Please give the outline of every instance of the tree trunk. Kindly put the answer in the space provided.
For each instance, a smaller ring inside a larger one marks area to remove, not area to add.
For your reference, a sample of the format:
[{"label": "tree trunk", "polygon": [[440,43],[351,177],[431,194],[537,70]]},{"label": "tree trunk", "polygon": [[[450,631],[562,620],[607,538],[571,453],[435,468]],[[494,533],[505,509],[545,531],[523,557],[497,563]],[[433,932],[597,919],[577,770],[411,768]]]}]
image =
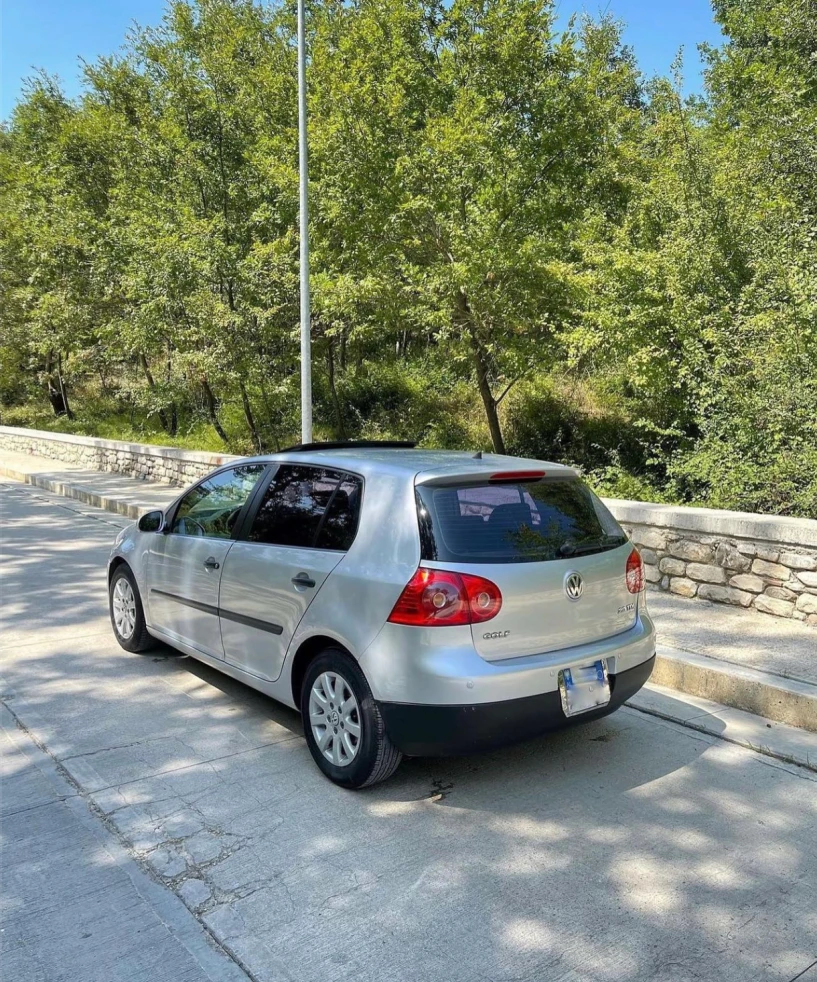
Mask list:
[{"label": "tree trunk", "polygon": [[281,450],[281,442],[278,430],[270,404],[268,395],[264,381],[262,376],[260,381],[260,385],[266,420],[267,425],[271,431],[277,452]]},{"label": "tree trunk", "polygon": [[53,369],[54,352],[50,349],[46,356],[45,370],[47,395],[55,416],[61,416],[66,415],[66,409],[61,391],[55,384]]},{"label": "tree trunk", "polygon": [[346,440],[347,438],[340,402],[336,388],[335,375],[334,340],[329,337],[327,355],[328,373],[331,396],[335,413],[337,426],[339,434],[341,440]]},{"label": "tree trunk", "polygon": [[494,452],[505,455],[505,446],[498,415],[497,402],[493,395],[488,375],[489,368],[488,357],[472,319],[467,297],[460,289],[457,294],[457,310],[462,327],[467,331],[474,361],[475,371],[479,393],[482,400],[488,424]]},{"label": "tree trunk", "polygon": [[[172,377],[172,349],[170,340],[168,338],[167,343],[166,374],[166,382],[169,391],[172,391],[171,387]],[[176,402],[173,399],[170,404],[170,427],[169,434],[175,438],[178,428],[178,418]]]},{"label": "tree trunk", "polygon": [[260,454],[262,451],[262,443],[260,434],[253,416],[251,405],[244,382],[241,379],[239,382],[240,390],[245,417],[253,440]]},{"label": "tree trunk", "polygon": [[217,433],[224,443],[228,445],[228,438],[218,418],[217,409],[218,408],[217,401],[206,377],[202,377],[201,384],[207,406],[209,418]]},{"label": "tree trunk", "polygon": [[62,354],[58,352],[57,367],[57,375],[60,395],[64,412],[69,420],[74,420],[74,415],[68,401],[67,391],[62,371]]},{"label": "tree trunk", "polygon": [[484,407],[490,431],[494,452],[505,455],[505,446],[498,415],[497,403],[493,396],[488,377],[488,370],[486,353],[479,339],[470,327],[469,332],[474,358],[478,388]]},{"label": "tree trunk", "polygon": [[[139,360],[149,386],[152,391],[156,391],[156,384],[153,376],[150,370],[146,357],[141,351],[139,355]],[[162,427],[168,434],[172,435],[168,418],[164,408],[158,408],[158,414]]]}]

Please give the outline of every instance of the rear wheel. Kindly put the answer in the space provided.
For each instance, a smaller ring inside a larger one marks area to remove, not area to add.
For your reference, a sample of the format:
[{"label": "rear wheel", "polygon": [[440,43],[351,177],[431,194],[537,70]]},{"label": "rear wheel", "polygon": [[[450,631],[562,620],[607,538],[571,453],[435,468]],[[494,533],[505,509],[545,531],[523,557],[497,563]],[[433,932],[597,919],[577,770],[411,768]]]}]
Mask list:
[{"label": "rear wheel", "polygon": [[130,568],[122,562],[115,570],[111,578],[109,590],[109,601],[111,620],[115,635],[121,647],[131,652],[143,652],[155,647],[156,640],[148,633],[139,591]]},{"label": "rear wheel", "polygon": [[403,756],[390,742],[379,710],[363,673],[353,658],[340,647],[330,647],[321,652],[308,666],[301,692],[301,709],[307,743],[317,765],[330,780],[341,786],[355,789],[375,784],[392,776]]}]

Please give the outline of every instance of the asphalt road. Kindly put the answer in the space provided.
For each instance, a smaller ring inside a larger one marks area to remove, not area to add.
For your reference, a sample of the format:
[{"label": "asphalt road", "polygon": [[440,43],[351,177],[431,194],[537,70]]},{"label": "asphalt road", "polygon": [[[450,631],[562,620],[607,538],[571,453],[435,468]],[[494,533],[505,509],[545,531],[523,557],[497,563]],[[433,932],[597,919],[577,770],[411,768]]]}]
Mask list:
[{"label": "asphalt road", "polygon": [[15,982],[139,982],[253,979],[265,982],[356,980],[392,982],[612,982],[638,980],[729,982],[817,980],[817,775],[628,708],[603,721],[494,754],[446,761],[407,760],[392,781],[365,792],[345,792],[326,782],[310,761],[297,714],[165,647],[140,657],[118,649],[108,624],[104,561],[120,519],[9,481],[0,486],[2,525],[0,670],[2,699],[2,974]]}]

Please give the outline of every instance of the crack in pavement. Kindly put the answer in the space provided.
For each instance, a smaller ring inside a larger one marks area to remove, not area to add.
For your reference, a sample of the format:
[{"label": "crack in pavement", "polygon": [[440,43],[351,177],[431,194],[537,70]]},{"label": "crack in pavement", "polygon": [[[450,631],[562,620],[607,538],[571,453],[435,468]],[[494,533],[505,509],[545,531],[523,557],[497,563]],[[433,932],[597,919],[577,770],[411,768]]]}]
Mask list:
[{"label": "crack in pavement", "polygon": [[122,749],[128,749],[133,747],[146,745],[152,742],[160,741],[167,738],[163,735],[159,737],[151,737],[129,743],[122,745],[115,745],[108,747],[103,747],[93,750],[77,754],[70,755],[58,758],[63,762],[85,758],[99,754]]},{"label": "crack in pavement", "polygon": [[117,791],[121,788],[147,780],[159,778],[163,776],[198,767],[202,767],[221,761],[268,748],[273,746],[277,746],[297,740],[301,740],[304,738],[294,734],[291,738],[275,741],[232,753],[176,767],[135,778],[130,780],[88,790],[88,795],[97,795],[107,791]]},{"label": "crack in pavement", "polygon": [[814,961],[799,973],[789,980],[789,982],[797,982],[797,980],[801,978],[809,971],[817,965],[817,958]]},{"label": "crack in pavement", "polygon": [[[16,727],[45,755],[49,758],[60,777],[76,790],[76,794],[65,798],[81,799],[91,814],[117,842],[131,860],[151,882],[164,889],[168,889],[167,883],[163,878],[159,878],[153,868],[145,860],[96,803],[92,797],[93,792],[86,791],[63,764],[23,721],[5,701],[0,700],[0,704],[13,720]],[[184,897],[173,890],[173,894],[183,905],[207,936],[213,946],[234,964],[252,982],[261,982],[258,978],[240,957],[225,943],[220,940],[197,912],[185,901]],[[153,911],[171,935],[177,935],[174,925],[167,922],[159,910],[152,906]]]}]

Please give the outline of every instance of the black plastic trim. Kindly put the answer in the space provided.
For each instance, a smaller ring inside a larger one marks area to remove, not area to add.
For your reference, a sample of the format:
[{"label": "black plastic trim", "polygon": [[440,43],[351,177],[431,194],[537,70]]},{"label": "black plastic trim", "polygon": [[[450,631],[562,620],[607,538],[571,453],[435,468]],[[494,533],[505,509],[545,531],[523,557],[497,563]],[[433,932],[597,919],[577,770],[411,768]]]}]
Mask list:
[{"label": "black plastic trim", "polygon": [[217,607],[157,589],[151,587],[151,593],[167,598],[181,604],[215,616],[219,616],[219,611]]},{"label": "black plastic trim", "polygon": [[265,621],[245,615],[219,608],[219,616],[224,619],[228,620],[269,633],[280,636],[283,632],[283,626]]},{"label": "black plastic trim", "polygon": [[153,588],[151,592],[181,604],[221,618],[276,635],[281,635],[283,631],[283,626],[245,615],[206,604]]},{"label": "black plastic trim", "polygon": [[573,717],[565,717],[558,691],[517,699],[485,704],[453,705],[425,705],[382,702],[378,704],[391,742],[405,754],[413,756],[438,756],[461,755],[487,750],[533,738],[545,733],[602,718],[617,709],[643,686],[652,672],[655,660],[654,654],[650,659],[626,671],[610,676],[611,698],[607,706]]}]

